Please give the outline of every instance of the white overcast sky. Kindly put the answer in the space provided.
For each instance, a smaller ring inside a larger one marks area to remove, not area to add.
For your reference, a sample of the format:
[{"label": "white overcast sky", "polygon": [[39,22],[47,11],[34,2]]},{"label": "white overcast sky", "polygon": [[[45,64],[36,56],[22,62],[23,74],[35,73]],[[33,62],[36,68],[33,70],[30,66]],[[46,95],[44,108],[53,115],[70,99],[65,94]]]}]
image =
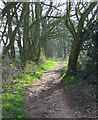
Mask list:
[{"label": "white overcast sky", "polygon": [[[60,1],[60,3],[69,2],[82,2],[80,1],[84,2],[86,1],[87,2],[97,2],[98,0],[49,0],[47,1],[51,1],[59,3]],[[25,2],[28,1],[33,2],[37,2],[42,1],[40,2],[44,1],[43,2],[48,0],[4,0],[5,2],[10,1],[15,2],[16,1],[21,2],[21,1]],[[2,4],[2,0],[0,0],[0,6],[4,5]]]}]

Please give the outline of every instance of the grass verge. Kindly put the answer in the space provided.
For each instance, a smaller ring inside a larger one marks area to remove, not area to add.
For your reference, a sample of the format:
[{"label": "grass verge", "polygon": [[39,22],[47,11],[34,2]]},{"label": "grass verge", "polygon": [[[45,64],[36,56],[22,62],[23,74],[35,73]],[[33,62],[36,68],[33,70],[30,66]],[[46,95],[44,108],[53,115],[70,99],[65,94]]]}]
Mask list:
[{"label": "grass verge", "polygon": [[96,104],[97,106],[96,101],[96,85],[94,85],[89,82],[88,81],[87,79],[83,79],[81,75],[79,78],[79,75],[75,75],[69,74],[71,75],[66,75],[67,65],[67,63],[66,63],[64,68],[62,70],[62,77],[63,75],[62,80],[63,84],[68,87],[68,90],[66,94],[68,95],[68,99],[71,101],[74,106],[73,105],[73,109],[78,108],[77,111],[81,111],[81,113],[82,113],[87,117],[95,117],[96,115]]},{"label": "grass verge", "polygon": [[54,66],[58,63],[58,61],[51,59],[47,59],[49,60],[46,60],[44,64],[38,65],[36,65],[32,62],[30,62],[28,63],[26,68],[24,72],[19,74],[16,76],[12,76],[9,82],[2,83],[4,84],[2,96],[2,106],[3,104],[2,118],[26,118],[26,115],[24,111],[25,107],[24,97],[25,93],[25,89],[29,87],[31,84],[32,83],[36,80],[41,78],[42,74],[47,70]]}]

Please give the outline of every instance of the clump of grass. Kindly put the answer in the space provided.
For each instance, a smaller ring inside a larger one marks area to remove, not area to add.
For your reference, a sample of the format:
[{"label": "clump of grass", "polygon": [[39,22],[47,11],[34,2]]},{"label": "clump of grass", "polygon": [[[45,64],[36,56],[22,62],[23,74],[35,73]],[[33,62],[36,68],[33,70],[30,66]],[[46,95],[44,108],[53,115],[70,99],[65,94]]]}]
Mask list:
[{"label": "clump of grass", "polygon": [[57,61],[52,59],[47,59],[49,60],[46,60],[44,64],[36,65],[32,62],[29,62],[27,65],[27,67],[24,72],[19,74],[15,76],[12,76],[8,82],[7,81],[3,83],[3,87],[2,102],[3,108],[2,115],[3,113],[3,118],[26,118],[26,115],[24,110],[25,108],[24,96],[25,94],[25,89],[31,85],[31,83],[32,83],[36,80],[41,78],[42,74],[47,70],[54,66],[58,63]]},{"label": "clump of grass", "polygon": [[75,78],[75,76],[73,75],[65,75],[63,78],[63,82],[65,85],[70,87],[72,85]]},{"label": "clump of grass", "polygon": [[78,74],[76,75],[70,74],[66,75],[66,73],[68,62],[66,62],[65,66],[62,70],[62,80],[63,84],[64,84],[69,87],[69,88],[73,90],[74,89],[76,89],[83,92],[85,95],[86,93],[87,98],[92,97],[93,99],[97,98],[94,96],[96,96],[95,91],[96,86],[92,84],[89,84],[86,78],[86,80],[85,80],[80,76]]},{"label": "clump of grass", "polygon": [[68,75],[70,74],[66,75],[66,72],[68,68],[68,62],[67,60],[63,69],[62,70],[62,74],[61,72],[62,75],[62,79],[64,85],[65,83],[65,85],[70,87],[68,88],[78,88],[83,87],[82,84],[83,86],[83,81],[79,80],[81,81],[77,80],[77,76],[76,76],[72,74]]},{"label": "clump of grass", "polygon": [[63,68],[62,69],[61,75],[64,77],[66,74],[66,73],[68,66],[68,62],[67,60]]}]

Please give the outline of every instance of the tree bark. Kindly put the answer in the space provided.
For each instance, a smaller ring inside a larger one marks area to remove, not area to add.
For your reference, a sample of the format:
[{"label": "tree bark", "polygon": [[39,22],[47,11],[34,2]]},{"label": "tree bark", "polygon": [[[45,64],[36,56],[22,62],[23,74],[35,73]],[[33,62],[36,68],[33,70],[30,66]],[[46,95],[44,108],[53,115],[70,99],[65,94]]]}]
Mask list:
[{"label": "tree bark", "polygon": [[24,13],[25,11],[24,16],[23,30],[23,59],[22,57],[23,66],[25,66],[25,64],[28,59],[27,51],[28,49],[29,35],[29,3],[24,3],[25,10]]},{"label": "tree bark", "polygon": [[11,40],[12,34],[12,25],[10,17],[11,17],[10,14],[10,8],[7,13],[8,25],[8,32],[9,40],[11,43],[10,49],[11,51],[11,57],[14,61],[15,57],[15,52],[14,43],[14,39],[12,38]]},{"label": "tree bark", "polygon": [[71,51],[69,58],[68,69],[66,73],[69,74],[70,73],[75,74],[76,72],[76,68],[78,57],[80,50],[80,43],[79,38],[75,38]]},{"label": "tree bark", "polygon": [[16,33],[21,23],[23,17],[24,11],[25,6],[22,10],[20,18],[20,20],[19,20],[17,25],[14,31],[12,32],[11,39],[9,42],[9,44],[3,49],[3,53],[2,58],[4,58],[7,54],[10,48],[11,48],[12,42],[10,41],[13,41],[15,39]]},{"label": "tree bark", "polygon": [[[78,57],[80,51],[80,47],[83,42],[82,38],[83,36],[83,32],[82,31],[84,27],[84,22],[86,19],[86,18],[90,13],[96,5],[98,3],[90,3],[89,7],[84,11],[85,12],[81,14],[81,16],[80,20],[78,24],[77,33],[75,29],[74,30],[74,25],[71,20],[69,15],[70,15],[70,11],[68,11],[69,10],[71,10],[71,5],[70,7],[71,4],[71,2],[67,8],[67,13],[68,13],[67,17],[69,18],[67,18],[68,20],[65,21],[65,23],[68,29],[72,34],[74,38],[73,45],[72,44],[71,52],[69,58],[68,69],[66,73],[69,74],[71,73],[74,74],[76,73],[76,68]],[[68,22],[69,19],[69,23]]]}]

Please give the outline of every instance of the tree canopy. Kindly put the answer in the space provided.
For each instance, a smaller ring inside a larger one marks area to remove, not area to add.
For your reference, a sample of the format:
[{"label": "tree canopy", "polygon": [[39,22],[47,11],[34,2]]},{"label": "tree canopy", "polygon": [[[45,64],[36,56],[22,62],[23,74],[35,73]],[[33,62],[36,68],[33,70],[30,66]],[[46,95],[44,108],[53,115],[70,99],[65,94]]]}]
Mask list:
[{"label": "tree canopy", "polygon": [[[15,50],[17,46],[17,50],[18,49],[21,62],[25,65],[26,61],[31,60],[37,63],[39,60],[41,56],[41,54],[43,54],[47,57],[65,57],[69,55],[68,73],[72,72],[75,73],[76,71],[76,66],[78,58],[80,52],[83,47],[87,42],[91,34],[91,32],[94,32],[96,28],[97,2],[75,2],[77,3],[71,2],[60,3],[48,2],[11,2],[3,2],[3,9],[1,9],[2,14],[1,21],[1,30],[2,28],[1,35],[1,41],[3,44],[3,49],[2,58],[6,57],[4,56],[9,56],[11,60],[12,59],[15,60],[16,53]],[[94,45],[93,42],[92,45]]]}]

